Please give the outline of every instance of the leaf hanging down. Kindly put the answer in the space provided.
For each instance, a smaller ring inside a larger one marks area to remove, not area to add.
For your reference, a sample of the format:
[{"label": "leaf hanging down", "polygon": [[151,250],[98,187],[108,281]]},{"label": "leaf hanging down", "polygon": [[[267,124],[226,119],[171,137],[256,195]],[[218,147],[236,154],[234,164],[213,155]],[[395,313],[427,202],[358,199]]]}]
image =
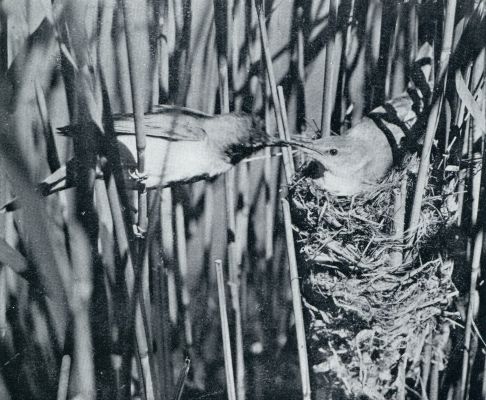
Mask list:
[{"label": "leaf hanging down", "polygon": [[468,89],[461,72],[458,68],[455,74],[455,79],[456,89],[459,96],[461,100],[467,108],[472,116],[475,120],[475,123],[479,126],[482,131],[486,133],[486,120],[481,109],[481,106],[477,103],[472,94]]}]

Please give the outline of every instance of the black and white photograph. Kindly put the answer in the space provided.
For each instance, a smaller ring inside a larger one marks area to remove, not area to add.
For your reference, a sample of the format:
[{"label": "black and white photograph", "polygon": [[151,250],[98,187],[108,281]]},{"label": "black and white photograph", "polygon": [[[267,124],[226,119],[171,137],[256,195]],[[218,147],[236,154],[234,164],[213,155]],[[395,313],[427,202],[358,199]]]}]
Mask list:
[{"label": "black and white photograph", "polygon": [[486,0],[0,0],[0,400],[486,400],[486,187]]}]

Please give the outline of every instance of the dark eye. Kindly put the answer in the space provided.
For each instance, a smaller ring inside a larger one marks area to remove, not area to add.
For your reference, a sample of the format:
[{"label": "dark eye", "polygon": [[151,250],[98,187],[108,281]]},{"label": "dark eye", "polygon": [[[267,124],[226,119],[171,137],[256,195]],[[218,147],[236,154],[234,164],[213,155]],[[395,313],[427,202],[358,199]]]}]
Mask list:
[{"label": "dark eye", "polygon": [[330,151],[330,155],[334,156],[338,154],[338,150],[336,149],[331,149]]}]

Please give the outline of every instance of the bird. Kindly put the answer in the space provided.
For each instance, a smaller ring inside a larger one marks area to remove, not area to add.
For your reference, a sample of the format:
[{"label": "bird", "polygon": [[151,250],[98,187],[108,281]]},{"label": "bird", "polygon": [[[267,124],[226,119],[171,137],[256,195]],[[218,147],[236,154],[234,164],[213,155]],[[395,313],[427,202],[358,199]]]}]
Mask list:
[{"label": "bird", "polygon": [[[411,129],[417,121],[417,115],[413,108],[414,103],[411,97],[406,93],[375,109],[351,128],[341,135],[328,136],[306,142],[306,146],[299,149],[311,156],[311,161],[305,164],[301,168],[302,175],[312,179],[317,186],[327,192],[340,196],[349,196],[372,190],[386,175],[390,169],[400,161],[406,148],[406,141],[414,135]],[[303,136],[309,135],[309,130]]]},{"label": "bird", "polygon": [[[309,142],[299,149],[311,155],[312,160],[301,167],[302,175],[311,178],[318,187],[332,194],[344,196],[350,196],[373,190],[392,168],[400,163],[406,154],[415,152],[423,139],[422,131],[424,119],[431,101],[433,76],[432,71],[433,49],[428,43],[424,43],[417,53],[417,57],[410,70],[410,81],[405,91],[376,108],[341,135],[323,137]],[[304,137],[313,136],[309,129],[304,132]]]},{"label": "bird", "polygon": [[[268,135],[259,119],[253,115],[242,113],[232,113],[217,115],[212,115],[182,107],[168,106],[157,106],[151,112],[144,115],[143,126],[146,137],[145,168],[143,172],[137,170],[137,156],[134,118],[132,114],[117,114],[113,116],[113,124],[126,185],[127,189],[138,189],[141,181],[148,190],[214,178],[228,171],[235,165],[255,152],[267,146],[306,146],[298,141],[285,141]],[[79,180],[77,172],[79,160],[74,158],[50,175],[40,183],[39,190],[45,196],[77,185]],[[58,128],[58,133],[67,136],[73,136],[80,133],[81,127],[76,124]],[[96,176],[102,179],[101,164],[96,167]]]}]

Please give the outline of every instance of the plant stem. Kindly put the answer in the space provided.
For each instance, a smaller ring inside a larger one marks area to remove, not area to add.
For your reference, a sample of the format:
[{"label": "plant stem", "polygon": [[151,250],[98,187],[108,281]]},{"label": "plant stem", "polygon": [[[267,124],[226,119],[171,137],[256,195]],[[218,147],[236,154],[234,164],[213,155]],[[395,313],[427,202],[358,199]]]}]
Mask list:
[{"label": "plant stem", "polygon": [[222,334],[225,365],[225,370],[228,400],[236,400],[236,395],[231,347],[228,319],[226,306],[225,285],[222,264],[221,260],[216,260],[215,263],[216,269],[220,314]]}]

